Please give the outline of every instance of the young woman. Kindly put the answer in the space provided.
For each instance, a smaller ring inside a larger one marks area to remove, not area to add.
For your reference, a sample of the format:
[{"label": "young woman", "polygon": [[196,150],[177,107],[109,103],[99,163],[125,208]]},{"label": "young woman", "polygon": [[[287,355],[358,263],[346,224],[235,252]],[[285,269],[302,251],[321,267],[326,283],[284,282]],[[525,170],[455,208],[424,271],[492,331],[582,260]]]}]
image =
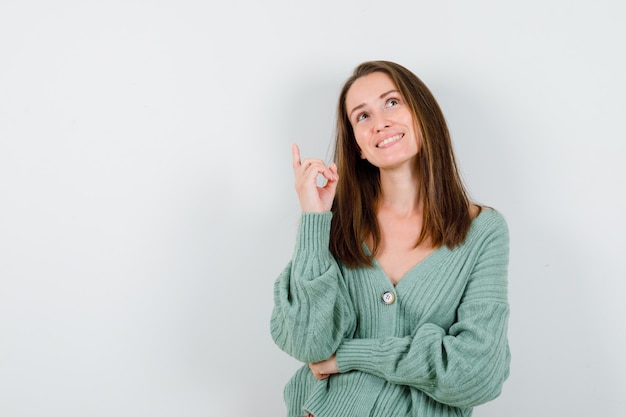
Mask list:
[{"label": "young woman", "polygon": [[[507,340],[508,304],[507,298],[508,228],[498,211],[471,203],[460,179],[444,117],[432,94],[416,75],[394,62],[378,61],[359,64],[339,94],[335,163],[328,165],[317,159],[301,159],[298,146],[292,146],[295,186],[302,210],[293,258],[275,282],[271,331],[273,339],[283,351],[305,363],[288,382],[284,394],[289,416],[339,417],[470,416],[473,407],[497,397],[509,372],[510,353]],[[327,181],[321,188],[316,179],[321,174]]]}]

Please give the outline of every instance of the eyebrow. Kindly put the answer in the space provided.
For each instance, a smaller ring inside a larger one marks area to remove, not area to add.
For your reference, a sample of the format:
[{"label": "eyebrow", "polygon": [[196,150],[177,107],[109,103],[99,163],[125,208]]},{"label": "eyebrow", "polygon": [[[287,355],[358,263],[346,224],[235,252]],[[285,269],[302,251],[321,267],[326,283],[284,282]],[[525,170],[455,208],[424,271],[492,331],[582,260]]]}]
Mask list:
[{"label": "eyebrow", "polygon": [[[356,106],[352,109],[348,115],[349,118],[351,118],[353,113],[357,110],[361,109],[362,108],[367,104],[363,103]],[[399,91],[395,89],[392,89],[380,95],[379,98],[381,99],[390,94],[396,92],[394,93],[399,93]]]}]

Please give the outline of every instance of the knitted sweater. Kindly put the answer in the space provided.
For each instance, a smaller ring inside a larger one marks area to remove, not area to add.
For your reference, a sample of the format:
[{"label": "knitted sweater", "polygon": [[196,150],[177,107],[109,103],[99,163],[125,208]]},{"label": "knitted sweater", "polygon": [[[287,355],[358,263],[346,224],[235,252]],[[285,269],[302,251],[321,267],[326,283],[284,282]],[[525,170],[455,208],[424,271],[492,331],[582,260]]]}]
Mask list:
[{"label": "knitted sweater", "polygon": [[[497,397],[509,372],[510,356],[507,335],[509,308],[507,299],[508,229],[503,217],[495,210],[485,209],[473,220],[465,242],[451,250],[443,245],[407,272],[395,287],[377,263],[372,267],[349,268],[337,261],[329,251],[331,213],[304,213],[301,217],[293,258],[277,279],[274,288],[274,306],[270,324],[272,337],[280,348],[304,364],[287,383],[284,393],[289,417],[303,416],[309,412],[316,417],[405,417],[471,416],[473,407]],[[327,359],[334,354],[340,372],[320,381],[314,378],[307,364]],[[388,304],[382,301],[381,295],[388,291],[395,295],[395,302]]]}]

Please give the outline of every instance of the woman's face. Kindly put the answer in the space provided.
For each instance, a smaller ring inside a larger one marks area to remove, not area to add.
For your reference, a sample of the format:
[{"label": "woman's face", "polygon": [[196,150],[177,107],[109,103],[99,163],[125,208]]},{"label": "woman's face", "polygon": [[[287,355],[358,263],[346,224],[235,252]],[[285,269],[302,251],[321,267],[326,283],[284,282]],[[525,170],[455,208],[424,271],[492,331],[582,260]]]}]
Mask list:
[{"label": "woman's face", "polygon": [[345,101],[347,113],[355,135],[356,141],[361,150],[361,157],[368,160],[372,164],[382,169],[396,168],[407,163],[412,163],[419,150],[421,142],[421,135],[415,125],[411,111],[393,81],[387,74],[380,72],[375,72],[357,79],[348,90]]}]

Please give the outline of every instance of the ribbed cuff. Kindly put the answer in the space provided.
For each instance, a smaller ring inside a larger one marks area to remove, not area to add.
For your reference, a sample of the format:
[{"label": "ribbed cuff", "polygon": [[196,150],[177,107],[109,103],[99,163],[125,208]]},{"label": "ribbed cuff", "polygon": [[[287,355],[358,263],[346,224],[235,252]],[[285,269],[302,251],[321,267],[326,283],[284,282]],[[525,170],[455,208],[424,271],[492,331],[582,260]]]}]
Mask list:
[{"label": "ribbed cuff", "polygon": [[336,353],[336,359],[338,368],[341,373],[357,370],[374,374],[380,374],[380,370],[377,366],[377,361],[374,359],[381,344],[382,340],[372,339],[345,339],[339,347]]},{"label": "ribbed cuff", "polygon": [[296,252],[300,252],[304,251],[311,252],[328,251],[329,247],[330,233],[332,214],[331,212],[325,212],[321,213],[302,213],[296,241]]}]

